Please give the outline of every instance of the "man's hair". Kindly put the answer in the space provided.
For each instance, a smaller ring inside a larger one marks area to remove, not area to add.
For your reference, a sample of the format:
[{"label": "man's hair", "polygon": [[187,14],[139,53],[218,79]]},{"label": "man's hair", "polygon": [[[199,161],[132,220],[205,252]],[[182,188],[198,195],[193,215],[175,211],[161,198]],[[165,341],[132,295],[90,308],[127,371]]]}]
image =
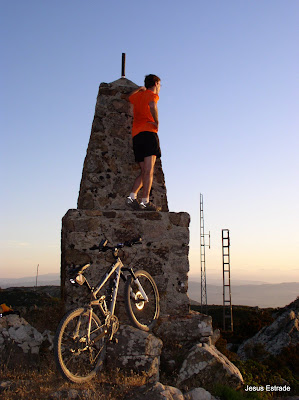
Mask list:
[{"label": "man's hair", "polygon": [[144,86],[148,89],[154,86],[156,82],[159,82],[160,80],[161,79],[157,76],[152,74],[150,74],[146,76],[145,75]]}]

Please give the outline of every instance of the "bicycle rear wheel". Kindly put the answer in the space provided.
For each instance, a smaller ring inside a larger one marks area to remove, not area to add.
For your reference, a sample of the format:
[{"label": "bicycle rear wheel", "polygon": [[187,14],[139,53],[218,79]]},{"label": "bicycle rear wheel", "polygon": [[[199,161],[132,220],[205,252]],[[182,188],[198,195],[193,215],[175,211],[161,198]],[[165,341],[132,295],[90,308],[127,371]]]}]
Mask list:
[{"label": "bicycle rear wheel", "polygon": [[125,287],[125,301],[126,309],[132,323],[135,327],[145,331],[148,331],[154,327],[159,316],[159,295],[157,287],[154,280],[148,272],[141,270],[134,273],[142,287],[148,298],[148,302],[145,301],[138,286],[133,280],[132,276],[128,277]]},{"label": "bicycle rear wheel", "polygon": [[[90,337],[88,341],[88,332],[90,311],[83,308],[78,308],[68,312],[61,321],[57,329],[54,341],[54,352],[57,365],[64,378],[76,383],[82,383],[88,381],[94,377],[102,365],[105,354],[105,327],[101,322],[98,316],[93,311],[91,316]],[[100,334],[104,335],[95,343],[90,346],[90,342]]]}]

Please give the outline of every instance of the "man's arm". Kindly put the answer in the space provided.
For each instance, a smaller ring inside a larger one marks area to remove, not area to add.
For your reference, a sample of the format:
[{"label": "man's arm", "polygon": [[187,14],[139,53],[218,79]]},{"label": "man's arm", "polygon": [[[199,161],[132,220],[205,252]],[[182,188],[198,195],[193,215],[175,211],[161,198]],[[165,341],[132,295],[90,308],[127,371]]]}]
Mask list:
[{"label": "man's arm", "polygon": [[143,86],[142,86],[137,89],[128,94],[123,94],[122,93],[121,98],[126,100],[129,101],[129,97],[136,93],[140,91],[144,91],[147,89]]},{"label": "man's arm", "polygon": [[152,123],[156,125],[156,126],[158,130],[159,123],[158,114],[158,110],[157,103],[153,101],[152,101],[149,103],[150,111],[155,122],[156,123]]}]

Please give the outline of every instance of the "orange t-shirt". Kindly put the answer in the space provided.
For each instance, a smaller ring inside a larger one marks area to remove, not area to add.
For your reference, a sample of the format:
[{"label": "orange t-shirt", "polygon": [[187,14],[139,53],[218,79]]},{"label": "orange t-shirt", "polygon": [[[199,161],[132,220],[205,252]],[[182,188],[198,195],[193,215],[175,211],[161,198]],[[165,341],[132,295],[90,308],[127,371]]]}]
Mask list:
[{"label": "orange t-shirt", "polygon": [[133,124],[132,129],[132,136],[134,137],[139,133],[145,131],[156,132],[157,134],[158,130],[153,123],[154,119],[150,111],[149,103],[153,101],[157,103],[159,99],[158,95],[149,90],[144,91],[140,91],[134,94],[129,97],[129,101],[133,104],[134,108],[133,112],[134,112]]}]

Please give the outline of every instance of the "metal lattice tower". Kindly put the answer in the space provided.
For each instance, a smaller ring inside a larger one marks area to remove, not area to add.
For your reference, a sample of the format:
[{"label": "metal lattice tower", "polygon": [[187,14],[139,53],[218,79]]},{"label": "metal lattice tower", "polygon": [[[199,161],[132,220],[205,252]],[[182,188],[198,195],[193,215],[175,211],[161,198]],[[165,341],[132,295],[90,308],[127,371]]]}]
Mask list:
[{"label": "metal lattice tower", "polygon": [[233,331],[233,320],[232,309],[231,294],[230,271],[230,237],[228,229],[222,229],[222,247],[223,269],[223,330],[225,331],[230,324],[230,330]]},{"label": "metal lattice tower", "polygon": [[[206,245],[205,244],[204,222],[203,205],[203,196],[204,195],[200,194],[200,251],[201,273],[201,313],[205,312],[207,315],[208,311],[207,297],[206,278],[206,270],[205,249]],[[210,231],[209,233],[209,249],[210,247]]]}]

